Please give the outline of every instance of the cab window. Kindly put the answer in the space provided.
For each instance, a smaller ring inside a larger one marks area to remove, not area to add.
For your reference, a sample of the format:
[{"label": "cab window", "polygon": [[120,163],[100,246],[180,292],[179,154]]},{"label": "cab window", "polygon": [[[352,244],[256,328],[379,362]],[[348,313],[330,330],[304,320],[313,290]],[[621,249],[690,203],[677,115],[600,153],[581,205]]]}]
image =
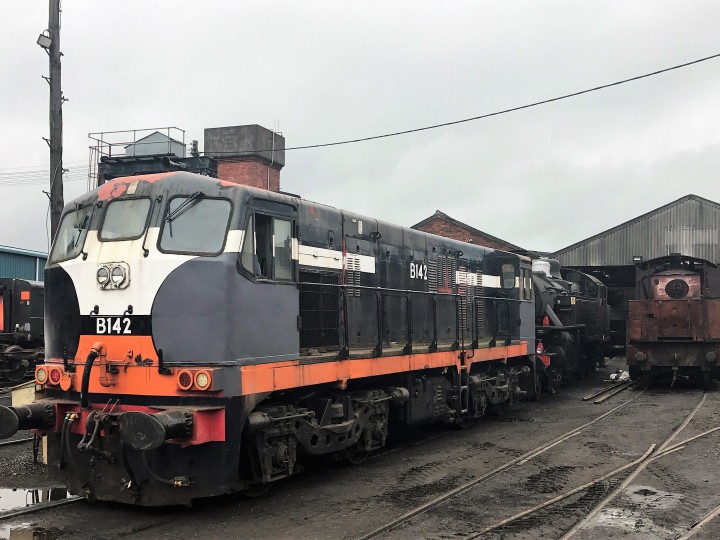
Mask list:
[{"label": "cab window", "polygon": [[93,210],[93,205],[88,205],[69,212],[64,215],[60,224],[50,256],[50,262],[59,262],[75,258],[80,254],[83,248]]},{"label": "cab window", "polygon": [[241,256],[241,262],[244,269],[256,277],[281,281],[293,281],[292,240],[292,221],[263,214],[255,214],[249,219],[244,238]]},{"label": "cab window", "polygon": [[514,268],[512,264],[503,264],[501,268],[502,272],[502,289],[510,289],[515,287],[515,272]]},{"label": "cab window", "polygon": [[163,223],[159,244],[160,250],[164,252],[205,255],[215,255],[221,253],[224,246],[231,215],[232,206],[229,200],[207,198],[198,192],[188,197],[175,197],[170,200]]},{"label": "cab window", "polygon": [[146,227],[151,202],[149,198],[140,198],[138,199],[132,199],[116,200],[109,203],[105,212],[105,215],[99,236],[101,241],[109,241],[128,240],[140,238],[144,232]]}]

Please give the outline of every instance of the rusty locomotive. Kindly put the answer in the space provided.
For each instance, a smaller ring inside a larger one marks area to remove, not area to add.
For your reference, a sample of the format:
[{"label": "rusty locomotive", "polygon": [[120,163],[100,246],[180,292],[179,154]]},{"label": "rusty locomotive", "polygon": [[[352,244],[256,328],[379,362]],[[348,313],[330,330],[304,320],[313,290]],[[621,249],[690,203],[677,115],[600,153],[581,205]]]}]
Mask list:
[{"label": "rusty locomotive", "polygon": [[27,374],[32,372],[36,364],[44,359],[44,288],[42,282],[11,278],[0,278],[0,380],[15,382],[21,381]]},{"label": "rusty locomotive", "polygon": [[669,379],[672,386],[678,378],[699,380],[708,388],[718,375],[718,357],[720,353],[720,267],[708,261],[678,254],[673,254],[643,262],[636,266],[637,285],[636,300],[629,301],[629,311],[627,349],[627,360],[632,378],[641,378],[648,387],[656,379]]}]

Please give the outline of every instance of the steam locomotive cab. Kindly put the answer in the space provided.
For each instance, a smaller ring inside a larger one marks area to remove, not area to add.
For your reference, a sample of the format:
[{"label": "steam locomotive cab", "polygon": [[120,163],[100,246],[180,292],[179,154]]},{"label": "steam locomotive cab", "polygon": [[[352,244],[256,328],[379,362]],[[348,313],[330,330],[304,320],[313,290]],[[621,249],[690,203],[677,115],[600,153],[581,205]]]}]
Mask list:
[{"label": "steam locomotive cab", "polygon": [[671,376],[673,384],[678,378],[690,378],[701,376],[707,385],[713,375],[717,376],[717,360],[720,350],[720,271],[716,265],[704,260],[678,255],[671,255],[642,263],[637,266],[637,300],[630,301],[628,328],[627,360],[632,376],[637,377],[643,376],[649,384],[651,377]]},{"label": "steam locomotive cab", "polygon": [[558,261],[547,259],[535,259],[533,263],[533,280],[536,293],[536,308],[535,313],[539,346],[546,358],[545,363],[549,364],[545,372],[547,386],[552,390],[556,389],[563,379],[570,379],[587,373],[603,360],[603,345],[609,334],[609,324],[606,287],[596,278],[575,270],[561,269]]}]

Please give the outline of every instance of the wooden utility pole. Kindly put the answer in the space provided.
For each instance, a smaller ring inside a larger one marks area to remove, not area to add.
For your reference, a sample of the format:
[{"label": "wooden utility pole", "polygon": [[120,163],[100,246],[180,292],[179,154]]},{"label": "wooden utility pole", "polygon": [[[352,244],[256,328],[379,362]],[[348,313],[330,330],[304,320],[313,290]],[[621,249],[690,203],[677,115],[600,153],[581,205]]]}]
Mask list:
[{"label": "wooden utility pole", "polygon": [[50,138],[49,142],[50,150],[50,204],[51,226],[51,238],[54,239],[59,223],[64,204],[63,186],[62,182],[63,170],[62,164],[63,142],[63,136],[62,107],[63,99],[61,87],[60,19],[60,0],[49,0],[49,24],[48,28],[51,41],[48,51],[49,57],[49,77],[50,93],[49,112]]}]

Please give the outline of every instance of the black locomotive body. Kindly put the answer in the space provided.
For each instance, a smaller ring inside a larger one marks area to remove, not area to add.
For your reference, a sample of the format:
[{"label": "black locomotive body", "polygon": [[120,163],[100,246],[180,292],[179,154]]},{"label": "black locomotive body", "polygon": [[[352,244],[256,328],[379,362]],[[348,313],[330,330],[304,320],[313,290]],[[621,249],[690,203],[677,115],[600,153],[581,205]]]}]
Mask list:
[{"label": "black locomotive body", "polygon": [[646,261],[636,266],[637,285],[636,299],[629,302],[627,361],[633,378],[642,377],[648,385],[654,378],[668,377],[674,383],[677,378],[701,378],[708,387],[713,377],[718,377],[718,357],[720,353],[720,268],[707,260],[675,254]]},{"label": "black locomotive body", "polygon": [[300,471],[306,456],[342,456],[355,463],[384,444],[391,426],[446,422],[459,425],[505,407],[535,387],[535,317],[530,259],[393,225],[284,194],[268,192],[184,172],[116,178],[67,205],[46,268],[46,364],[35,368],[36,382],[45,386],[46,399],[22,408],[0,407],[0,437],[11,436],[17,429],[34,428],[47,435],[53,476],[65,482],[73,494],[144,505],[185,504],[195,498],[243,490],[255,491]]},{"label": "black locomotive body", "polygon": [[535,289],[535,316],[538,344],[537,351],[545,367],[543,384],[554,391],[564,381],[584,375],[604,360],[604,346],[609,336],[609,316],[606,287],[594,277],[572,269],[561,268],[557,260],[537,259],[533,263],[533,282]]},{"label": "black locomotive body", "polygon": [[11,278],[0,278],[0,380],[20,381],[33,369],[36,363],[44,358],[43,336],[44,332],[44,288],[42,282]]}]

